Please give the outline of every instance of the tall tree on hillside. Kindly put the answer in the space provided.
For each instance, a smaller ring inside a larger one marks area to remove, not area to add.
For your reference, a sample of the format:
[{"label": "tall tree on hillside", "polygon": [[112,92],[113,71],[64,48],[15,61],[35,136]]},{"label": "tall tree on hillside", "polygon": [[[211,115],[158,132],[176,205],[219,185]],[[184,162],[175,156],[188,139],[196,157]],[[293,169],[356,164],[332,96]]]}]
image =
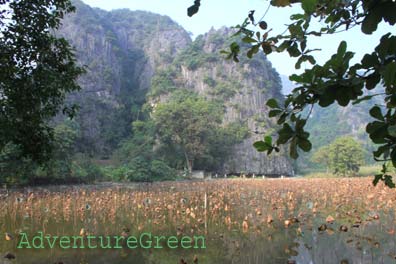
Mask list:
[{"label": "tall tree on hillside", "polygon": [[174,93],[168,101],[160,104],[154,108],[152,116],[156,126],[161,142],[172,144],[179,147],[183,153],[188,170],[191,174],[194,165],[194,161],[204,155],[210,148],[209,144],[211,137],[216,131],[216,129],[221,125],[223,110],[221,105],[213,103],[204,98],[190,92],[181,90]]},{"label": "tall tree on hillside", "polygon": [[[304,129],[310,115],[306,115],[306,108],[310,113],[316,104],[326,108],[336,102],[341,106],[346,106],[350,103],[357,104],[365,100],[369,100],[378,94],[367,95],[367,91],[373,89],[380,83],[384,86],[383,101],[382,106],[373,106],[368,113],[376,120],[367,123],[366,131],[374,143],[380,145],[373,153],[375,160],[384,162],[383,169],[374,179],[374,185],[381,179],[390,187],[395,186],[387,172],[387,165],[389,161],[396,167],[396,37],[393,32],[386,33],[378,40],[378,44],[375,49],[366,53],[357,64],[351,65],[351,60],[354,56],[354,52],[349,51],[345,41],[340,42],[336,53],[323,65],[317,64],[314,55],[315,49],[309,48],[309,39],[348,30],[355,27],[360,27],[362,34],[373,34],[381,23],[394,26],[396,22],[396,0],[271,0],[268,4],[268,10],[272,7],[283,7],[301,4],[302,12],[290,16],[291,22],[284,32],[272,32],[270,21],[265,21],[265,15],[257,21],[252,10],[244,22],[237,26],[237,35],[242,35],[242,41],[252,45],[246,56],[251,57],[261,49],[266,55],[275,52],[287,52],[289,56],[298,59],[295,68],[299,69],[304,62],[312,64],[312,68],[308,68],[301,74],[292,74],[289,79],[299,84],[286,98],[284,102],[279,102],[275,99],[270,99],[266,105],[271,108],[268,116],[276,117],[280,128],[277,132],[277,140],[270,146],[264,148],[260,147],[260,151],[272,152],[279,149],[279,145],[288,144],[290,149],[290,157],[298,158],[298,149],[305,151],[311,151],[310,134]],[[240,50],[239,44],[235,42],[230,45],[230,50],[226,53],[229,58],[237,62]],[[198,12],[201,0],[195,0],[193,6],[188,8],[188,15],[191,16]],[[266,142],[261,140],[257,146],[263,146]],[[258,30],[252,30],[252,26],[256,26]]]},{"label": "tall tree on hillside", "polygon": [[75,80],[84,70],[77,65],[73,51],[67,41],[63,38],[56,37],[55,31],[60,26],[61,20],[66,13],[75,11],[70,0],[0,0],[0,146],[0,150],[11,144],[16,145],[21,151],[21,155],[41,163],[49,159],[51,151],[51,143],[53,139],[53,128],[49,127],[49,122],[63,107],[63,113],[72,117],[76,110],[75,106],[64,107],[64,101],[67,93],[81,89]]}]

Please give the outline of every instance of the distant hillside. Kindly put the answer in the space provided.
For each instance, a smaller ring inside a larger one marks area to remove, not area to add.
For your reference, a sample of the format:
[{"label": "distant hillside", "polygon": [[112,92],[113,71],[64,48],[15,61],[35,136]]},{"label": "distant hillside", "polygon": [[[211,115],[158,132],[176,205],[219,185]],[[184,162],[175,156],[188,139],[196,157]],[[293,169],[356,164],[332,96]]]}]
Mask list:
[{"label": "distant hillside", "polygon": [[372,163],[373,161],[371,152],[375,149],[373,144],[366,133],[366,124],[372,120],[369,114],[369,109],[377,103],[380,103],[380,97],[374,97],[373,100],[363,102],[357,105],[350,104],[346,107],[342,107],[337,104],[331,105],[330,107],[324,108],[317,106],[313,109],[311,116],[307,124],[307,130],[311,133],[310,137],[314,147],[310,153],[303,153],[297,164],[300,171],[305,171],[316,166],[310,162],[311,155],[319,148],[329,144],[337,138],[343,136],[351,136],[357,139],[366,151],[366,163]]},{"label": "distant hillside", "polygon": [[[296,162],[297,170],[300,172],[304,172],[317,168],[317,165],[311,163],[310,158],[315,151],[321,147],[329,144],[337,138],[341,136],[352,136],[358,140],[366,150],[366,162],[369,163],[373,162],[371,153],[374,149],[374,146],[365,131],[366,124],[371,120],[369,113],[369,109],[376,104],[381,102],[381,97],[374,97],[372,100],[363,102],[357,105],[353,105],[351,104],[346,107],[342,107],[335,103],[329,107],[323,108],[317,105],[312,112],[306,128],[310,133],[310,138],[313,144],[313,149],[308,153],[301,153],[300,157]],[[282,91],[283,95],[290,94],[293,89],[298,87],[290,81],[288,76],[281,75],[282,85]],[[376,93],[382,88],[379,88],[374,91],[370,93]]]}]

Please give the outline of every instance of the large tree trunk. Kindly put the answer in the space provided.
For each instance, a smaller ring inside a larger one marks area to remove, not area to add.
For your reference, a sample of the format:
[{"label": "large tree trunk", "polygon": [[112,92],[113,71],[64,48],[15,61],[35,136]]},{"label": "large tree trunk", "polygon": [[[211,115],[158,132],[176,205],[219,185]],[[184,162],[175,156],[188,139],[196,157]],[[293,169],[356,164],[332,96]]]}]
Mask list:
[{"label": "large tree trunk", "polygon": [[187,168],[190,176],[192,174],[193,162],[194,161],[190,160],[186,152],[184,152],[185,157],[187,166]]}]

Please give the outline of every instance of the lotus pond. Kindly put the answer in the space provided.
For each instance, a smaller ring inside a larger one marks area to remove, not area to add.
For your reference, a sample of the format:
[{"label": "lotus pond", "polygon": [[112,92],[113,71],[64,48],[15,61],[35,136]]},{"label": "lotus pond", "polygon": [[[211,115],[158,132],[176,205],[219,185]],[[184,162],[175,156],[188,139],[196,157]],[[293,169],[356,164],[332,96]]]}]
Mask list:
[{"label": "lotus pond", "polygon": [[[370,178],[326,179],[238,179],[155,183],[151,184],[116,184],[85,186],[36,187],[8,191],[3,190],[0,194],[0,263],[46,264],[51,263],[88,263],[92,264],[143,263],[197,263],[220,264],[240,263],[244,264],[281,263],[396,263],[396,221],[395,217],[396,191],[380,185],[373,188]],[[22,234],[36,235],[39,230],[48,236],[81,236],[85,239],[90,235],[117,236],[138,235],[144,232],[164,236],[183,237],[205,236],[205,248],[143,248],[132,249],[124,246],[119,249],[65,249],[57,246],[43,249],[17,249]]]}]

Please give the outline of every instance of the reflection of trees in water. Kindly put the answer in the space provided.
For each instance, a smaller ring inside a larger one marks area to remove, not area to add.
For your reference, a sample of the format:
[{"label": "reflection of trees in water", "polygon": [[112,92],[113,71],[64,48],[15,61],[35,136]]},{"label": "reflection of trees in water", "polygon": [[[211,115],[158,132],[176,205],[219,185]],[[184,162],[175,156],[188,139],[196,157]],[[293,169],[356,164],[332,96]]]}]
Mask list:
[{"label": "reflection of trees in water", "polygon": [[378,222],[369,222],[356,228],[352,227],[348,232],[339,232],[339,225],[333,225],[329,224],[328,227],[334,229],[334,233],[328,230],[321,232],[315,229],[311,232],[305,232],[304,237],[299,237],[296,241],[299,245],[297,249],[299,254],[292,258],[299,264],[318,264],[337,263],[350,264],[355,263],[366,264],[389,263],[395,263],[395,257],[396,249],[395,236],[388,233],[384,230],[384,226],[393,226]]},{"label": "reflection of trees in water", "polygon": [[[295,229],[284,230],[274,227],[265,227],[262,230],[257,228],[256,232],[242,233],[232,231],[230,232],[222,238],[222,255],[225,257],[219,262],[214,262],[210,261],[210,263],[235,264],[247,263],[251,264],[274,263],[274,264],[281,263],[286,263],[290,256],[297,253],[295,246],[296,234]],[[208,250],[210,253],[212,246]]]},{"label": "reflection of trees in water", "polygon": [[[174,250],[169,249],[155,250],[133,250],[129,249],[104,251],[102,250],[85,250],[73,251],[73,254],[64,254],[59,259],[60,254],[56,253],[56,260],[61,260],[65,263],[73,263],[77,260],[89,263],[137,263],[141,264],[150,263],[159,263],[163,264],[174,263],[175,260],[182,258],[191,264],[196,254],[199,258],[199,263],[234,264],[260,264],[265,263],[278,264],[284,264],[290,259],[295,260],[297,264],[316,264],[339,263],[349,264],[356,263],[366,264],[389,263],[395,263],[396,244],[394,235],[388,233],[386,227],[391,227],[393,222],[393,215],[388,215],[388,218],[384,218],[379,221],[372,221],[361,225],[357,228],[352,227],[346,232],[339,231],[339,223],[327,224],[327,230],[322,232],[314,228],[310,231],[305,224],[301,224],[303,236],[297,236],[298,225],[294,225],[287,229],[283,229],[279,226],[273,225],[269,226],[253,227],[249,232],[244,233],[237,229],[214,228],[208,234],[206,244],[207,248],[202,250],[186,250],[182,249]],[[34,259],[38,264],[41,257],[48,257],[48,251],[42,251],[32,250],[31,254],[19,254],[19,263],[30,263]],[[314,227],[318,224],[314,223]],[[72,253],[68,251],[64,253]]]}]

